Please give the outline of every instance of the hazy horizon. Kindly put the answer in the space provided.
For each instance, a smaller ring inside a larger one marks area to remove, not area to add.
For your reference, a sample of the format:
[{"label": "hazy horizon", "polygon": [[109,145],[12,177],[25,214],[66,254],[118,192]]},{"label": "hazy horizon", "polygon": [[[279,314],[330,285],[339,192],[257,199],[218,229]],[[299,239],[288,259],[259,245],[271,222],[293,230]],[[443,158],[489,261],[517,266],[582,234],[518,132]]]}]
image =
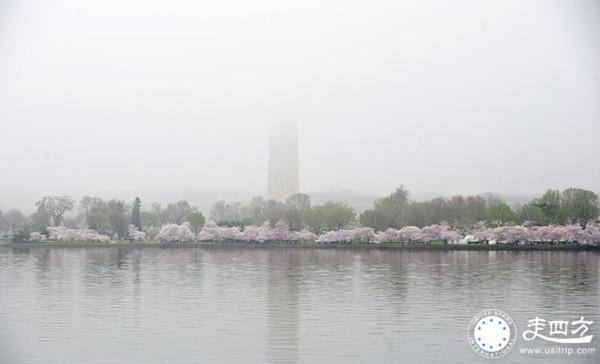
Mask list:
[{"label": "hazy horizon", "polygon": [[382,196],[402,184],[415,194],[540,194],[548,188],[580,187],[600,192],[600,2],[590,1],[563,2],[559,1],[433,2],[354,1],[285,3],[265,0],[253,5],[237,0],[214,3],[142,1],[129,0],[85,3],[63,0],[50,4],[11,0],[0,3],[0,114],[0,152],[4,159],[0,171],[0,205],[9,208],[12,201],[35,200],[46,194],[93,195],[109,197],[129,191],[209,190],[267,192],[268,126],[273,120],[294,119],[298,123],[300,191],[348,190]]},{"label": "hazy horizon", "polygon": [[[160,203],[163,207],[176,201],[185,200],[204,213],[208,213],[213,204],[220,201],[248,203],[254,197],[260,196],[266,199],[268,198],[266,191],[242,189],[203,189],[190,186],[184,186],[180,188],[147,190],[141,189],[121,190],[84,193],[63,193],[73,198],[78,206],[81,197],[88,196],[99,197],[103,199],[120,199],[131,205],[135,197],[141,197],[143,210],[150,210],[152,203]],[[354,208],[356,212],[360,213],[366,209],[371,208],[376,200],[391,194],[393,190],[378,193],[344,189],[322,189],[324,190],[304,191],[310,196],[313,205],[323,204],[328,201],[343,202]],[[0,211],[5,212],[9,209],[17,209],[27,214],[35,212],[36,208],[35,203],[44,196],[53,194],[43,192],[31,193],[20,190],[15,190],[10,193],[2,192],[4,198],[0,203]],[[513,207],[517,207],[526,202],[541,195],[544,191],[536,193],[514,193],[498,194],[492,191],[483,191],[471,195],[483,195],[491,193],[501,198]],[[411,201],[424,201],[439,197],[449,198],[460,193],[420,192],[416,192],[409,189],[409,197]],[[76,214],[78,210],[78,207],[70,214]]]}]

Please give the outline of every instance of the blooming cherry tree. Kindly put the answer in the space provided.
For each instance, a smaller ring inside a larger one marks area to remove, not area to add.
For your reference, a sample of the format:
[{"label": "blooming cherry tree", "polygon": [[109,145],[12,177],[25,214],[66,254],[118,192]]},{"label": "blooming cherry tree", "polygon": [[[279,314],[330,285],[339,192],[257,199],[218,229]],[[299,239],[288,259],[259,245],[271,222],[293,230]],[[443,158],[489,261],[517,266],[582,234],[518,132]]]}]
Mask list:
[{"label": "blooming cherry tree", "polygon": [[196,238],[190,227],[187,223],[179,225],[175,224],[169,224],[162,226],[159,233],[157,237],[160,241],[171,242],[187,242],[192,241]]},{"label": "blooming cherry tree", "polygon": [[137,230],[137,227],[134,225],[130,225],[128,231],[128,238],[135,241],[142,241],[146,239],[146,233],[142,231]]},{"label": "blooming cherry tree", "polygon": [[29,240],[38,242],[46,240],[46,236],[38,232],[32,232],[31,234],[30,232]]},{"label": "blooming cherry tree", "polygon": [[95,230],[87,229],[74,229],[68,228],[64,226],[57,226],[53,227],[48,227],[48,239],[58,241],[78,241],[83,242],[87,241],[100,242],[108,242],[112,240],[109,236],[97,233]]}]

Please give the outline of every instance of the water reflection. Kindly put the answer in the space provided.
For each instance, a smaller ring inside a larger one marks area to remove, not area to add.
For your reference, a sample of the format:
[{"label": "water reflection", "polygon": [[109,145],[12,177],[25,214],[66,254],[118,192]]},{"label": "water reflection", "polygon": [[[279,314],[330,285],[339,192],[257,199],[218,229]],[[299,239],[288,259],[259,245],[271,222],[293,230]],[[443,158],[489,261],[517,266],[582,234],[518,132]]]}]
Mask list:
[{"label": "water reflection", "polygon": [[[570,319],[580,315],[599,323],[600,282],[599,254],[592,252],[432,251],[396,251],[343,249],[181,248],[148,247],[144,248],[111,247],[91,248],[14,248],[0,247],[0,363],[82,362],[173,363],[210,362],[328,363],[342,361],[347,363],[446,362],[461,363],[480,360],[465,343],[466,325],[475,313],[490,307],[506,310],[521,326],[536,315],[553,319]],[[597,362],[599,357],[553,358],[552,362]],[[527,358],[512,352],[505,362],[527,362]]]},{"label": "water reflection", "polygon": [[298,359],[298,337],[299,323],[298,300],[299,291],[298,276],[299,259],[298,255],[289,250],[278,254],[270,254],[268,258],[267,298],[267,358],[269,363],[296,363]]}]

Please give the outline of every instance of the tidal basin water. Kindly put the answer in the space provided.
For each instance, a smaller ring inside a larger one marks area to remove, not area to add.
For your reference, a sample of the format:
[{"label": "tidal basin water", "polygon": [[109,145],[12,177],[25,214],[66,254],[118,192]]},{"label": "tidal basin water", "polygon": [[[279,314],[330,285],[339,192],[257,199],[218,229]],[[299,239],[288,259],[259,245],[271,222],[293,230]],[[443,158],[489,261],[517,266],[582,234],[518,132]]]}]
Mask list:
[{"label": "tidal basin water", "polygon": [[[475,314],[487,308],[501,309],[513,317],[519,332],[515,348],[498,363],[600,362],[600,256],[597,252],[545,251],[421,251],[394,250],[200,247],[48,247],[20,248],[0,246],[0,363],[422,363],[441,363],[490,362],[476,355],[467,343],[467,326]],[[536,316],[550,320],[576,320],[582,316],[595,322],[588,328],[595,336],[591,344],[570,347],[596,347],[596,355],[567,355],[535,356],[518,353],[521,347],[556,346],[538,339],[527,343],[521,335],[528,321]]]}]

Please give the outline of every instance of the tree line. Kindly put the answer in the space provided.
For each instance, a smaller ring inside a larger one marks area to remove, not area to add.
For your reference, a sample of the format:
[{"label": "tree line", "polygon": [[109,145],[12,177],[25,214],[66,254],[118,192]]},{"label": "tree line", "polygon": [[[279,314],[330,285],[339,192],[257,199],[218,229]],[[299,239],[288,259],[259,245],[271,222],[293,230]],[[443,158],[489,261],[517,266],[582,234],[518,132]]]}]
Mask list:
[{"label": "tree line", "polygon": [[38,232],[48,236],[48,227],[64,226],[76,229],[90,229],[118,240],[126,239],[130,234],[130,226],[134,226],[137,231],[146,230],[154,235],[164,224],[180,224],[188,221],[194,230],[199,231],[205,220],[203,215],[186,201],[180,201],[168,204],[163,208],[159,203],[154,203],[149,211],[143,211],[141,199],[137,196],[130,204],[125,201],[116,199],[105,200],[99,197],[85,196],[79,201],[78,210],[74,214],[66,215],[75,210],[75,201],[69,196],[47,196],[36,202],[36,211],[27,217],[17,209],[12,209],[3,214],[0,210],[0,231],[10,231],[16,241],[27,239],[31,232]]},{"label": "tree line", "polygon": [[[272,229],[280,222],[285,223],[291,231],[309,230],[315,234],[357,226],[369,227],[377,231],[382,231],[410,226],[422,227],[436,225],[447,225],[456,231],[464,233],[482,222],[488,227],[507,226],[525,224],[531,226],[579,224],[582,229],[599,216],[598,195],[592,191],[576,188],[571,188],[561,191],[551,189],[515,210],[495,195],[488,195],[440,197],[424,201],[412,201],[408,190],[401,186],[388,196],[376,200],[372,208],[357,215],[353,208],[342,202],[329,202],[313,206],[309,195],[300,193],[293,194],[283,202],[258,196],[246,203],[219,201],[211,207],[208,218],[220,226],[236,227],[269,225]],[[36,202],[36,211],[28,217],[17,210],[9,210],[5,213],[0,212],[0,231],[11,231],[18,241],[35,231],[46,235],[48,226],[66,226],[70,228],[89,229],[116,239],[127,239],[131,232],[131,226],[151,237],[156,236],[163,225],[188,223],[197,236],[206,220],[201,212],[184,200],[167,204],[152,203],[149,208],[143,210],[141,199],[136,197],[131,203],[116,199],[105,200],[99,197],[85,196],[79,202],[75,212],[75,202],[70,196],[47,196]]]},{"label": "tree line", "polygon": [[282,202],[272,199],[265,200],[261,197],[254,197],[248,204],[234,203],[229,203],[225,201],[219,201],[212,206],[208,218],[221,226],[236,226],[261,225],[267,222],[271,228],[281,221],[285,222],[291,231],[298,231],[305,228],[316,234],[324,230],[335,230],[356,224],[356,214],[353,208],[342,202],[328,202],[322,205],[312,206],[310,196],[306,194],[295,193]]},{"label": "tree line", "polygon": [[399,187],[391,194],[375,201],[374,206],[358,216],[350,206],[340,202],[328,202],[322,205],[312,206],[309,195],[297,193],[291,196],[284,202],[273,200],[265,200],[261,197],[255,197],[247,204],[220,201],[214,204],[209,215],[211,220],[222,226],[260,225],[267,221],[272,228],[279,221],[285,221],[292,230],[308,229],[315,233],[330,230],[338,230],[346,227],[359,226],[370,227],[378,231],[384,231],[389,228],[399,229],[406,226],[415,226],[448,225],[458,231],[466,231],[482,221],[489,227],[494,227],[526,223],[530,225],[578,224],[584,229],[590,221],[598,217],[598,195],[592,191],[576,188],[570,188],[563,191],[550,190],[519,208],[513,209],[498,196],[491,194],[467,196],[458,195],[447,198],[439,197],[424,201],[411,201],[409,191],[403,187]]},{"label": "tree line", "polygon": [[388,228],[398,229],[407,226],[416,226],[420,227],[439,224],[446,224],[459,231],[466,231],[479,222],[484,222],[489,227],[494,227],[526,223],[530,225],[578,224],[584,229],[590,221],[598,217],[599,210],[598,201],[598,195],[592,191],[576,188],[570,188],[561,192],[557,190],[548,190],[540,197],[533,200],[514,210],[505,202],[493,195],[479,196],[466,196],[459,195],[448,198],[436,198],[421,202],[409,201],[409,191],[400,186],[392,194],[376,201],[373,208],[365,211],[360,216],[360,225],[371,227],[378,231],[383,231]]}]

